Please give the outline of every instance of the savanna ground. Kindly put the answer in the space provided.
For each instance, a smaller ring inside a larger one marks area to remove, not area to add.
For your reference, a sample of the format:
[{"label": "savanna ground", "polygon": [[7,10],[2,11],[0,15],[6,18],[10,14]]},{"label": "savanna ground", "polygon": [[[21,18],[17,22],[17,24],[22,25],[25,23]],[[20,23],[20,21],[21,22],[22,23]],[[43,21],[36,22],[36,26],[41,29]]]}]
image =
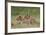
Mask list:
[{"label": "savanna ground", "polygon": [[[11,28],[36,28],[40,27],[40,8],[38,7],[17,7],[11,6]],[[27,23],[19,24],[15,23],[16,20],[15,19],[16,15],[17,17],[18,15],[25,16],[33,16],[35,20],[35,23],[31,24],[25,24]],[[13,23],[12,24],[12,22],[13,22]],[[15,26],[15,24],[16,24],[16,25]]]}]

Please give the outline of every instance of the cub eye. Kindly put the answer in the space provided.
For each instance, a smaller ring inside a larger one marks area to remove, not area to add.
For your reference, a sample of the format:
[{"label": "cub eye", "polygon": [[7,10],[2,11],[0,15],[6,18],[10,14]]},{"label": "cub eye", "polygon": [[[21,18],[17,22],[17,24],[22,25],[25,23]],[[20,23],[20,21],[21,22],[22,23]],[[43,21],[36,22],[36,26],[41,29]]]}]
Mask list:
[{"label": "cub eye", "polygon": [[14,26],[13,22],[11,25]]}]

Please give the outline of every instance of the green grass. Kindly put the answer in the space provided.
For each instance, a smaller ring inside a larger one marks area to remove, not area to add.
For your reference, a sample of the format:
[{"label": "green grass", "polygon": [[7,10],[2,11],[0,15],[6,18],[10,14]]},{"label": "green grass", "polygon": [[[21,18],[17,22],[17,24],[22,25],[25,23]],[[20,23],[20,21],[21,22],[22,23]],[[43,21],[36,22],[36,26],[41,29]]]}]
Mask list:
[{"label": "green grass", "polygon": [[40,7],[17,7],[11,6],[11,21],[15,21],[15,17],[19,15],[26,16],[31,16],[35,17],[36,23],[30,24],[23,24],[25,23],[21,24],[16,24],[14,27],[14,25],[10,27],[13,28],[30,28],[34,27],[32,28],[39,27],[40,27]]},{"label": "green grass", "polygon": [[38,7],[13,7],[12,5],[11,10],[11,15],[14,16],[21,15],[25,15],[28,16],[26,15],[33,16],[39,16],[40,14],[40,8]]}]

